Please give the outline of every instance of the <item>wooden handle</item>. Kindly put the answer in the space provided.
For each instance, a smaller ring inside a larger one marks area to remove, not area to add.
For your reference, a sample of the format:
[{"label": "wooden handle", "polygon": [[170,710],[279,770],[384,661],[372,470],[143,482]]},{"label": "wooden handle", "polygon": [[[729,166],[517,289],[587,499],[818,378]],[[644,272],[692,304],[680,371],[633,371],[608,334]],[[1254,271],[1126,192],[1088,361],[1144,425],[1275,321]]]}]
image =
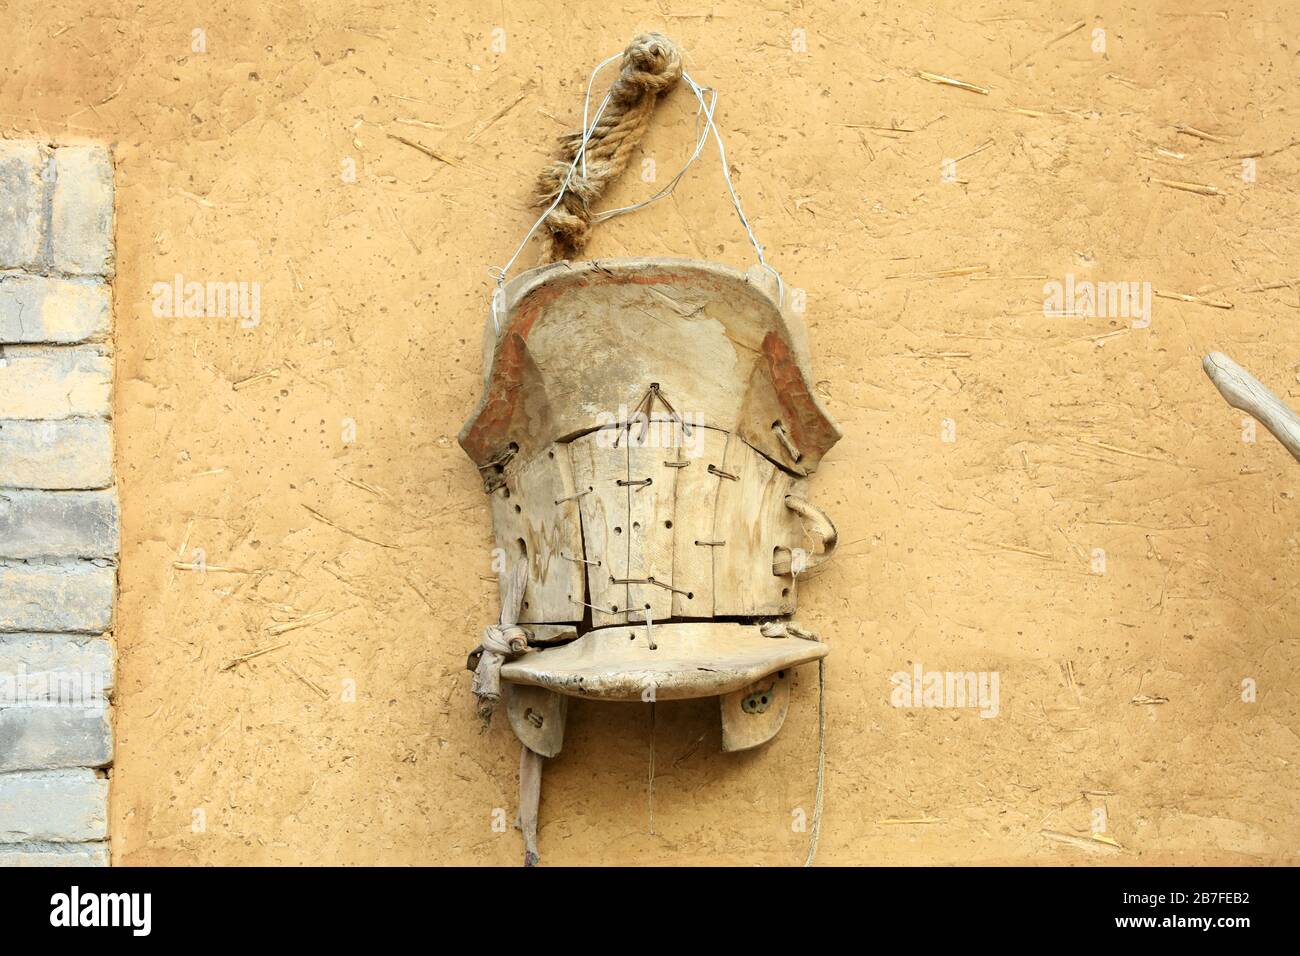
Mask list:
[{"label": "wooden handle", "polygon": [[825,513],[805,499],[795,495],[787,495],[785,499],[786,507],[798,514],[804,521],[807,532],[818,541],[818,552],[810,556],[800,553],[799,560],[795,561],[795,552],[785,548],[776,548],[773,561],[773,574],[779,576],[795,574],[806,576],[818,573],[824,569],[831,558],[838,543],[838,534],[833,524]]},{"label": "wooden handle", "polygon": [[1300,462],[1300,417],[1279,399],[1251,374],[1223,353],[1212,352],[1203,357],[1203,369],[1229,405],[1248,413],[1261,423]]}]

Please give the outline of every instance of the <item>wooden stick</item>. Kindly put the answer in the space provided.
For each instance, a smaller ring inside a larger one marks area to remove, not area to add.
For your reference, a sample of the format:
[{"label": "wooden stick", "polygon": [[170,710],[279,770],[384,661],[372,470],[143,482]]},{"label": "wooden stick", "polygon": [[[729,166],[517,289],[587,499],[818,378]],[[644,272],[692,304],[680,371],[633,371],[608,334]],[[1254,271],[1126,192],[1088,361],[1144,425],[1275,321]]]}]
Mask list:
[{"label": "wooden stick", "polygon": [[989,95],[989,89],[961,80],[920,70],[917,75],[922,79],[934,83],[953,87],[984,95]]},{"label": "wooden stick", "polygon": [[1201,304],[1215,308],[1229,310],[1235,307],[1232,303],[1224,301],[1208,299],[1199,296],[1160,290],[1154,290],[1154,296],[1197,304]]},{"label": "wooden stick", "polygon": [[341,613],[338,609],[327,609],[310,613],[300,618],[268,625],[265,629],[267,633],[277,636],[290,631],[319,623]]},{"label": "wooden stick", "polygon": [[391,133],[385,133],[388,137],[403,144],[413,148],[436,160],[448,165],[455,167],[460,165],[458,162],[443,155],[434,150],[419,143],[402,136]]},{"label": "wooden stick", "polygon": [[288,642],[282,642],[282,643],[261,648],[251,652],[232,659],[221,667],[222,671],[230,670],[242,663],[262,655],[282,648],[288,646]]},{"label": "wooden stick", "polygon": [[1078,31],[1086,26],[1086,20],[1080,20],[1065,31],[1057,35],[1046,43],[1043,47],[1027,55],[1012,65],[1013,70],[1023,65],[1039,53],[1043,52],[1054,44]]},{"label": "wooden stick", "polygon": [[1078,848],[1090,852],[1111,852],[1122,850],[1122,846],[1112,839],[1101,834],[1093,834],[1091,839],[1088,839],[1057,831],[1042,829],[1039,834],[1049,840]]},{"label": "wooden stick", "polygon": [[1274,435],[1295,458],[1300,462],[1300,417],[1280,400],[1251,374],[1223,353],[1211,352],[1203,360],[1203,369],[1230,406],[1249,413]]},{"label": "wooden stick", "polygon": [[986,264],[946,269],[937,271],[887,275],[885,279],[931,279],[957,277],[987,272],[990,267]]},{"label": "wooden stick", "polygon": [[878,820],[877,823],[881,825],[913,825],[932,824],[944,822],[942,818],[932,817],[926,817],[904,818],[889,818]]},{"label": "wooden stick", "polygon": [[1180,124],[1175,127],[1177,132],[1186,135],[1206,141],[1222,144],[1226,144],[1228,140],[1190,126]]},{"label": "wooden stick", "polygon": [[1208,196],[1216,196],[1223,195],[1221,191],[1215,187],[1201,184],[1178,181],[1173,181],[1155,178],[1152,181],[1165,186],[1176,189]]},{"label": "wooden stick", "polygon": [[1300,278],[1287,279],[1264,283],[1248,288],[1242,289],[1242,293],[1254,293],[1292,287],[1300,283]]},{"label": "wooden stick", "polygon": [[495,123],[502,118],[529,94],[534,85],[530,82],[517,96],[495,112],[483,123],[474,130],[467,138],[466,143],[472,143],[489,128]]}]

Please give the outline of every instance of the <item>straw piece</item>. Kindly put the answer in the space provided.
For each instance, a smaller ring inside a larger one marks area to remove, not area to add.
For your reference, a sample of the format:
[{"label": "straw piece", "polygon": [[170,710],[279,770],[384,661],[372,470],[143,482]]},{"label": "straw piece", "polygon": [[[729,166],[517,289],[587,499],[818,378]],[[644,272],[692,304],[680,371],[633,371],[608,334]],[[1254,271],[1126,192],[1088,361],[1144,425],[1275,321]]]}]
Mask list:
[{"label": "straw piece", "polygon": [[1173,181],[1161,179],[1153,179],[1152,181],[1165,186],[1176,189],[1195,193],[1208,196],[1219,196],[1224,194],[1216,187],[1199,184],[1179,181]]},{"label": "straw piece", "polygon": [[925,71],[918,71],[917,76],[922,79],[936,84],[945,85],[984,95],[989,95],[990,90],[961,80]]}]

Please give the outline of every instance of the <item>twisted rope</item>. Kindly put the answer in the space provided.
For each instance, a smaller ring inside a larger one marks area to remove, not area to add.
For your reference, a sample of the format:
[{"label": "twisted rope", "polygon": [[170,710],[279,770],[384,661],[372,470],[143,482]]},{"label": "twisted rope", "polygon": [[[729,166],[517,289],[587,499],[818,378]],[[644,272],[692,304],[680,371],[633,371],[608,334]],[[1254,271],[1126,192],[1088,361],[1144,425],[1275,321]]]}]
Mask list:
[{"label": "twisted rope", "polygon": [[[603,193],[608,184],[623,172],[632,152],[643,137],[659,97],[674,87],[683,75],[681,53],[671,40],[657,32],[636,36],[623,53],[620,75],[611,86],[602,112],[591,130],[572,131],[561,137],[559,155],[545,167],[538,179],[536,203],[539,207],[555,206],[546,213],[542,263],[579,257],[590,238],[593,204]],[[578,169],[573,166],[581,150],[584,158]]]},{"label": "twisted rope", "polygon": [[481,655],[472,679],[471,688],[478,701],[478,714],[485,724],[489,721],[500,699],[500,670],[505,661],[512,660],[525,652],[528,647],[528,632],[515,625],[504,626],[490,625],[484,629],[483,639],[478,649]]}]

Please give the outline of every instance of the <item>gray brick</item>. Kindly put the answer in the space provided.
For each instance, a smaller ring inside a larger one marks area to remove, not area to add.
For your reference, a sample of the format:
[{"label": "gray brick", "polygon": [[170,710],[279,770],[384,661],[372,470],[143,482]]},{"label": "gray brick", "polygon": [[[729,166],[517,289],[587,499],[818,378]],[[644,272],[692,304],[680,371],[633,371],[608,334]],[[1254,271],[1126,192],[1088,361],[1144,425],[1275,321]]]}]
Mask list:
[{"label": "gray brick", "polygon": [[52,234],[53,266],[57,271],[79,275],[112,275],[114,267],[113,242],[113,172],[110,155],[105,148],[94,146],[70,146],[56,149],[54,153],[54,181],[52,208]]},{"label": "gray brick", "polygon": [[111,623],[116,571],[114,566],[81,561],[58,564],[34,564],[12,563],[0,564],[0,631],[23,632],[70,632],[101,633],[107,630]]},{"label": "gray brick", "polygon": [[43,231],[46,187],[42,173],[45,158],[39,146],[33,143],[7,142],[0,139],[0,269],[39,268],[43,247]]},{"label": "gray brick", "polygon": [[17,345],[5,347],[0,355],[0,418],[27,419],[51,419],[71,417],[108,417],[110,413],[112,362],[103,347],[91,345],[65,347],[51,346]]},{"label": "gray brick", "polygon": [[[72,689],[69,685],[97,687],[106,696],[114,687],[114,653],[111,643],[106,638],[72,634],[0,633],[0,704],[6,700],[25,701],[69,699]],[[6,696],[6,674],[13,680],[13,693]]]},{"label": "gray brick", "polygon": [[[39,703],[21,706],[0,706],[0,773],[19,771],[81,767],[100,767],[111,763],[113,755],[111,709],[100,697],[91,707],[84,698],[62,703]],[[76,688],[67,685],[78,698],[94,692],[94,687]]]},{"label": "gray brick", "polygon": [[109,851],[107,843],[96,842],[92,843],[25,843],[0,845],[0,868],[7,867],[107,867],[109,863]]},{"label": "gray brick", "polygon": [[106,489],[97,491],[48,491],[0,490],[0,558],[81,558],[114,557],[118,552],[118,512],[115,490]]},{"label": "gray brick", "polygon": [[112,448],[110,422],[93,418],[44,421],[0,421],[0,487],[19,488],[73,489],[102,488],[112,483]]},{"label": "gray brick", "polygon": [[79,843],[104,840],[107,835],[107,810],[108,782],[90,769],[66,769],[49,771],[19,772],[0,774],[0,844],[21,844],[42,842]]},{"label": "gray brick", "polygon": [[0,276],[0,344],[21,343],[73,343],[94,339],[102,339],[108,331],[110,318],[110,295],[108,286],[100,279],[64,279],[22,275]]}]

